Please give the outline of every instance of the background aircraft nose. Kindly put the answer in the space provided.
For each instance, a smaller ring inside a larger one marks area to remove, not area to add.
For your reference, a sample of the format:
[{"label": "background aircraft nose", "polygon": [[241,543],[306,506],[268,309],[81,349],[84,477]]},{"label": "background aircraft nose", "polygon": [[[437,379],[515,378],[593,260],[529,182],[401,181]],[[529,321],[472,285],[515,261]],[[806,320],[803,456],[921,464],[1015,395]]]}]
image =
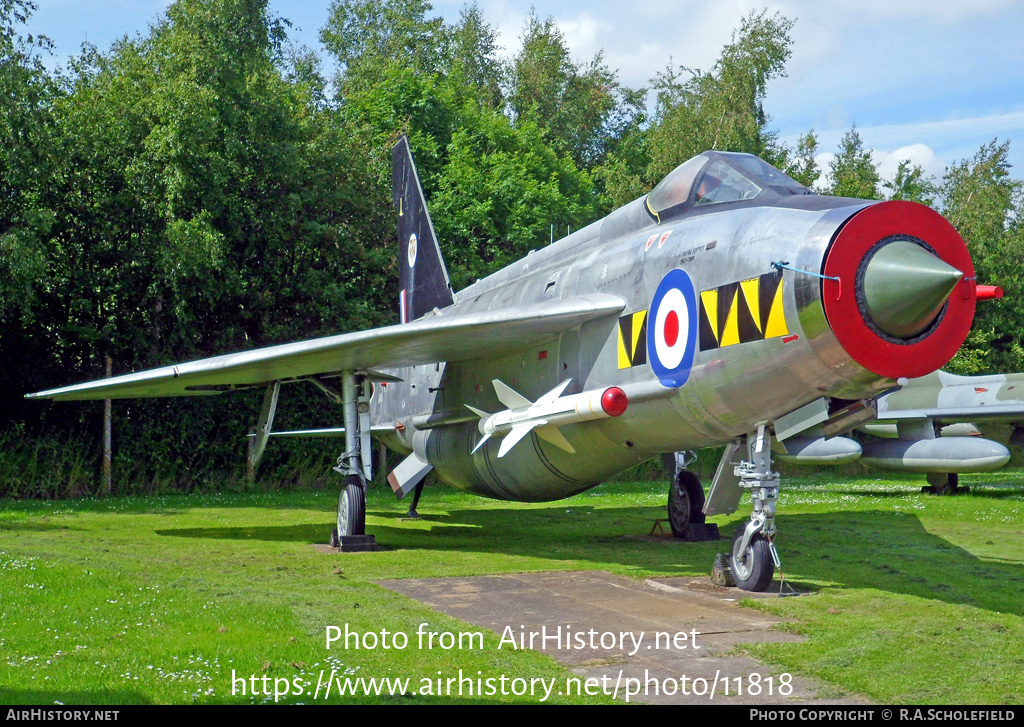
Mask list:
[{"label": "background aircraft nose", "polygon": [[863,272],[862,286],[864,307],[868,318],[883,332],[896,338],[906,340],[922,334],[934,322],[950,294],[963,277],[963,272],[946,263],[917,243],[903,239],[896,239],[876,249],[866,262]]}]

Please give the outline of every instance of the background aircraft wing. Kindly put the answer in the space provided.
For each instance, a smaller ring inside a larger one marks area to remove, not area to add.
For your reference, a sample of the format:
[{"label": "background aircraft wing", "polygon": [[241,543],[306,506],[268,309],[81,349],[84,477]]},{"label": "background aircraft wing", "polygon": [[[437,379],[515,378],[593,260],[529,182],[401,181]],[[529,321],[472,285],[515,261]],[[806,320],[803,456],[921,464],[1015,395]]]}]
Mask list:
[{"label": "background aircraft wing", "polygon": [[26,397],[57,400],[81,400],[206,395],[264,384],[359,370],[465,360],[509,354],[553,340],[557,334],[589,321],[621,312],[625,302],[617,296],[598,294],[562,299],[492,311],[460,314],[448,308],[409,323],[251,350],[34,393]]},{"label": "background aircraft wing", "polygon": [[1024,420],[1024,373],[979,376],[961,376],[939,371],[925,377],[914,379],[901,389],[879,397],[877,404],[877,420],[930,419],[945,423],[954,422],[974,422],[999,420],[1010,421]]}]

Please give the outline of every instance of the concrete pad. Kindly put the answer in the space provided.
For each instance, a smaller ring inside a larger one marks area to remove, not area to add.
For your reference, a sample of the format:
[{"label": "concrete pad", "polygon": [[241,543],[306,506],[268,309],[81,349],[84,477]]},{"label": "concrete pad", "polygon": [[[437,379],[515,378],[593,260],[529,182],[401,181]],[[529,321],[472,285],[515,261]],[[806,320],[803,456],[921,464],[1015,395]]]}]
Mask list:
[{"label": "concrete pad", "polygon": [[773,629],[780,620],[772,615],[739,607],[741,598],[767,596],[712,585],[709,579],[665,578],[640,582],[601,571],[553,572],[465,578],[412,579],[380,581],[382,586],[425,603],[439,611],[497,633],[509,635],[571,667],[582,679],[594,678],[622,700],[628,683],[635,692],[628,700],[664,704],[781,704],[804,703],[857,704],[862,700],[837,695],[811,680],[793,676],[787,681],[792,689],[779,693],[781,673],[746,656],[729,654],[737,643],[800,641],[800,637]]},{"label": "concrete pad", "polygon": [[318,553],[325,555],[333,555],[344,554],[354,552],[378,552],[388,550],[385,547],[375,543],[362,545],[362,546],[356,549],[348,550],[344,551],[340,548],[327,544],[311,544],[312,549]]}]

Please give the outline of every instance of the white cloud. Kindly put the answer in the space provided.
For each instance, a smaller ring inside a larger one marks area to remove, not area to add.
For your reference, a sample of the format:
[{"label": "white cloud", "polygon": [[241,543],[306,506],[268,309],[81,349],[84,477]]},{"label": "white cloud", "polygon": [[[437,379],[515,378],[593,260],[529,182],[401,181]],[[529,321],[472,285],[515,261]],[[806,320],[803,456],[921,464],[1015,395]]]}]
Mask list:
[{"label": "white cloud", "polygon": [[920,21],[946,24],[992,14],[1014,6],[1015,0],[974,0],[967,2],[960,0],[859,0],[836,0],[826,3],[804,0],[794,0],[787,3],[792,13],[799,14],[817,9],[837,17],[857,16],[867,22],[881,20]]},{"label": "white cloud", "polygon": [[563,35],[568,46],[579,59],[590,59],[604,48],[606,35],[613,29],[610,23],[604,20],[597,19],[589,14],[585,14],[575,17],[556,20],[556,24]]},{"label": "white cloud", "polygon": [[947,165],[937,157],[935,153],[928,145],[917,143],[899,148],[892,152],[875,149],[871,150],[873,159],[875,163],[882,181],[891,181],[895,177],[900,161],[910,161],[911,166],[921,166],[925,174],[941,180]]}]

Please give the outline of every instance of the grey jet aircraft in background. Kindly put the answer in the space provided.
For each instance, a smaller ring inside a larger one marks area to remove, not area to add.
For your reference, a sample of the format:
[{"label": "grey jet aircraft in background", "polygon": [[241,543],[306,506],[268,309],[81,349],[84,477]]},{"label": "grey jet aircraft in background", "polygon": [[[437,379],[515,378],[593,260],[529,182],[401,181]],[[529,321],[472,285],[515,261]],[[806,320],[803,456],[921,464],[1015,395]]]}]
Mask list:
[{"label": "grey jet aircraft in background", "polygon": [[744,491],[751,497],[752,515],[733,536],[730,563],[733,579],[744,590],[765,590],[778,562],[775,516],[780,477],[772,468],[772,447],[797,461],[815,462],[834,439],[875,418],[875,399],[909,379],[935,372],[951,358],[968,334],[980,294],[968,249],[951,224],[926,206],[900,201],[877,202],[817,195],[755,156],[710,150],[680,165],[644,196],[459,292],[452,290],[406,139],[393,149],[393,200],[398,217],[399,325],[220,356],[28,395],[57,400],[209,395],[253,387],[266,388],[253,451],[254,463],[266,444],[282,384],[307,380],[342,407],[344,450],[337,469],[344,477],[337,508],[337,541],[343,548],[365,536],[365,482],[371,478],[372,435],[406,457],[387,478],[400,497],[412,491],[430,471],[456,488],[503,500],[544,501],[570,497],[652,456],[727,444],[707,500],[697,476],[680,468],[670,488],[669,511],[673,531],[681,538],[706,538],[705,515],[734,512]]},{"label": "grey jet aircraft in background", "polygon": [[958,474],[965,472],[987,471],[1003,465],[1010,459],[1010,452],[1004,445],[1024,447],[1024,373],[973,376],[964,376],[938,371],[923,377],[911,380],[905,386],[876,399],[877,420],[863,425],[858,429],[872,438],[863,440],[863,461],[874,467],[926,473],[929,484],[922,490],[934,494],[952,494],[969,490],[959,485]]}]

